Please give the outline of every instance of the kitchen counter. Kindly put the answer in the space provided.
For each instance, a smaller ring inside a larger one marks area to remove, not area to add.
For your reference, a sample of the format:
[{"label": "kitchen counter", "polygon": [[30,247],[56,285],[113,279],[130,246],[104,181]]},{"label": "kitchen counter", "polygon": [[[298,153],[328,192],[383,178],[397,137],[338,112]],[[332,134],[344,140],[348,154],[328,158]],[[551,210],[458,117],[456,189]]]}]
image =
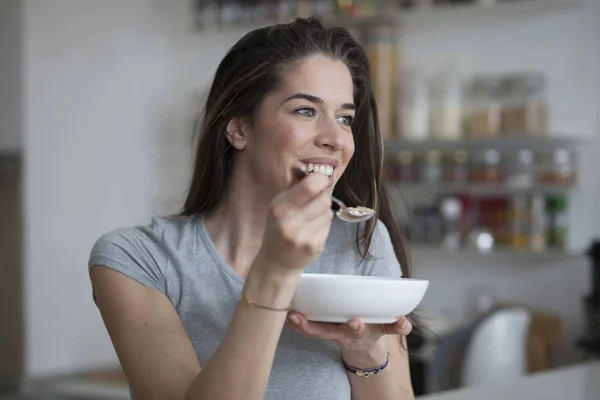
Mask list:
[{"label": "kitchen counter", "polygon": [[451,390],[419,397],[418,400],[507,400],[555,399],[566,400],[600,400],[600,360],[552,370],[548,372],[542,372],[530,375],[518,380],[507,383],[476,386]]}]

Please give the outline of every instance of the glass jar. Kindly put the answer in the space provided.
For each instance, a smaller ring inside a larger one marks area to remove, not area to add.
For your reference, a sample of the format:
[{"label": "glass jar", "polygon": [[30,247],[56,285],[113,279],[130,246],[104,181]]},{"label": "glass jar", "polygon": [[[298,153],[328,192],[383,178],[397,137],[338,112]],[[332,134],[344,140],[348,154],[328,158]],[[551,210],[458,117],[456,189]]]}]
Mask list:
[{"label": "glass jar", "polygon": [[539,178],[540,183],[554,184],[571,184],[575,182],[576,178],[576,169],[572,153],[567,149],[560,148],[554,150],[551,154],[546,155],[546,159],[542,166]]},{"label": "glass jar", "polygon": [[528,149],[519,149],[508,157],[506,183],[515,187],[527,187],[533,185],[534,181],[534,152]]},{"label": "glass jar", "polygon": [[431,149],[424,153],[420,168],[420,181],[427,183],[433,183],[440,182],[443,176],[442,153],[441,151],[435,149]]},{"label": "glass jar", "polygon": [[402,75],[400,89],[400,97],[398,117],[398,125],[400,128],[400,135],[403,139],[412,140],[424,140],[428,138],[429,134],[430,101],[429,96],[429,90],[426,78],[419,69],[408,69]]},{"label": "glass jar", "polygon": [[499,78],[489,77],[480,77],[472,80],[468,86],[465,99],[464,126],[465,134],[470,137],[492,137],[496,136],[500,130],[501,116],[501,92],[502,82]]},{"label": "glass jar", "polygon": [[479,183],[494,183],[502,181],[503,173],[501,166],[501,156],[499,151],[495,149],[486,149],[476,152],[475,155],[471,172],[470,170],[471,181]]},{"label": "glass jar", "polygon": [[365,46],[371,67],[372,82],[374,95],[376,99],[378,107],[378,116],[380,129],[383,139],[391,139],[397,137],[396,130],[396,116],[397,86],[396,82],[397,74],[397,43],[396,45],[397,31],[393,26],[381,25],[366,32],[365,42]]},{"label": "glass jar", "polygon": [[452,152],[448,161],[446,164],[445,173],[445,180],[448,182],[458,183],[467,182],[469,178],[469,153],[463,149],[459,149]]},{"label": "glass jar", "polygon": [[533,72],[517,74],[507,78],[503,81],[503,107],[501,121],[501,129],[503,134],[510,135],[537,135],[544,134],[547,130],[548,115],[546,99],[545,100],[546,81],[543,73]]},{"label": "glass jar", "polygon": [[408,150],[403,150],[398,153],[396,161],[396,180],[400,182],[412,182],[416,180],[417,174],[417,168],[415,160],[415,156],[413,152]]},{"label": "glass jar", "polygon": [[462,135],[463,84],[455,69],[450,65],[446,65],[436,77],[432,81],[430,89],[431,99],[430,129],[433,136],[438,139],[445,140],[454,140],[459,139]]}]

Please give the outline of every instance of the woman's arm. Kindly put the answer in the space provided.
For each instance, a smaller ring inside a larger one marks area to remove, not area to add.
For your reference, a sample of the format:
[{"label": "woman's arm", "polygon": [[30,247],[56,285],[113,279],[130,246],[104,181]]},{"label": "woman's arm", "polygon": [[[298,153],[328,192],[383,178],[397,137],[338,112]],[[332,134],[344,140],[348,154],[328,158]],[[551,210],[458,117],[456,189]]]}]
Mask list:
[{"label": "woman's arm", "polygon": [[217,350],[202,368],[197,360],[194,349],[177,313],[170,301],[164,294],[149,288],[120,273],[101,266],[94,266],[91,271],[91,278],[98,305],[118,356],[137,400],[194,400],[262,400],[265,394],[276,348],[292,297],[303,269],[317,258],[323,250],[329,233],[333,213],[330,208],[331,200],[324,190],[329,183],[329,178],[322,174],[313,174],[278,195],[272,202],[260,251],[251,266],[242,292],[255,304],[284,310],[273,311],[239,302],[228,328]]},{"label": "woman's arm", "polygon": [[[240,302],[221,345],[205,366],[201,369],[188,335],[170,301],[163,294],[142,285],[121,273],[99,266],[92,269],[91,276],[97,302],[106,326],[136,400],[193,399],[263,399],[270,373],[275,351],[286,316],[286,312],[276,312],[248,306]],[[263,273],[267,268],[253,266],[248,276],[244,290],[248,297],[258,304],[266,304],[284,309],[290,302],[299,275]]]}]

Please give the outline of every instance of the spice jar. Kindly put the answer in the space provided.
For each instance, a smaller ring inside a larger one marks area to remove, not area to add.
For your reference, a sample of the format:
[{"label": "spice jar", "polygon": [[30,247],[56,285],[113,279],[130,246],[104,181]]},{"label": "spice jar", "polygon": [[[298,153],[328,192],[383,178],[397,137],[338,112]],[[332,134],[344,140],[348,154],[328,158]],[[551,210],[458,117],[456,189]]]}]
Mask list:
[{"label": "spice jar", "polygon": [[489,77],[482,77],[472,80],[467,89],[464,122],[464,129],[466,134],[471,137],[492,137],[497,135],[500,129],[501,117],[501,88],[502,82],[499,78]]},{"label": "spice jar", "polygon": [[446,165],[445,172],[445,180],[449,182],[459,183],[468,181],[469,177],[469,153],[463,149],[459,149],[452,152],[451,156]]},{"label": "spice jar", "polygon": [[547,130],[547,105],[545,97],[545,88],[546,84],[544,76],[541,73],[531,72],[520,74],[506,78],[503,83],[503,106],[501,122],[501,129],[504,134],[544,134]]},{"label": "spice jar", "polygon": [[576,176],[576,170],[571,152],[566,149],[560,148],[554,150],[552,153],[546,156],[546,160],[543,164],[541,172],[539,176],[539,181],[543,183],[556,184],[571,184],[575,182]]},{"label": "spice jar", "polygon": [[508,157],[507,168],[507,174],[506,181],[508,185],[519,187],[525,187],[533,185],[534,181],[534,152],[528,149],[519,149]]},{"label": "spice jar", "polygon": [[378,105],[378,115],[381,134],[384,139],[391,139],[397,136],[395,131],[396,125],[396,99],[397,55],[397,50],[396,41],[397,33],[393,26],[382,25],[368,31],[365,39],[367,52],[371,68],[374,94]]},{"label": "spice jar", "polygon": [[459,139],[462,135],[462,127],[463,85],[459,75],[452,65],[447,64],[432,81],[430,91],[431,95],[430,124],[430,128],[433,136],[438,139],[447,140],[454,140]]},{"label": "spice jar", "polygon": [[395,176],[397,181],[402,182],[411,182],[416,180],[417,172],[416,167],[415,156],[413,152],[408,150],[403,150],[398,153],[396,161],[396,172]]},{"label": "spice jar", "polygon": [[420,181],[430,183],[440,182],[443,176],[442,155],[441,151],[434,149],[428,151],[424,154],[420,168]]},{"label": "spice jar", "polygon": [[487,149],[478,151],[475,155],[472,169],[471,170],[471,182],[488,183],[498,182],[502,180],[501,156],[499,151],[495,149]]}]

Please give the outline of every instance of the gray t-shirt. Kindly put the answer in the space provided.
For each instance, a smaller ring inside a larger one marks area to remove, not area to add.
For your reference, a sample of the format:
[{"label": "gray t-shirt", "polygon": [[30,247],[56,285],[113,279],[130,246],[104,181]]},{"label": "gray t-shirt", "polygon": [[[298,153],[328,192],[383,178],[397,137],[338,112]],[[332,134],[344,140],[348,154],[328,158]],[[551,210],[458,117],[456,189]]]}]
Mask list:
[{"label": "gray t-shirt", "polygon": [[[234,272],[217,251],[208,234],[202,217],[189,217],[153,218],[149,225],[117,229],[102,236],[93,246],[88,266],[102,265],[120,272],[168,297],[179,315],[195,349],[200,364],[204,365],[217,349],[227,329],[240,296],[244,280]],[[326,399],[331,400],[351,400],[349,379],[342,365],[338,346],[328,341],[310,339],[284,326],[277,349],[265,399],[274,400]],[[305,272],[399,277],[403,274],[394,253],[389,234],[383,223],[379,221],[373,237],[369,256],[363,261],[356,247],[357,225],[334,219],[325,250],[317,260],[306,268]]]}]

